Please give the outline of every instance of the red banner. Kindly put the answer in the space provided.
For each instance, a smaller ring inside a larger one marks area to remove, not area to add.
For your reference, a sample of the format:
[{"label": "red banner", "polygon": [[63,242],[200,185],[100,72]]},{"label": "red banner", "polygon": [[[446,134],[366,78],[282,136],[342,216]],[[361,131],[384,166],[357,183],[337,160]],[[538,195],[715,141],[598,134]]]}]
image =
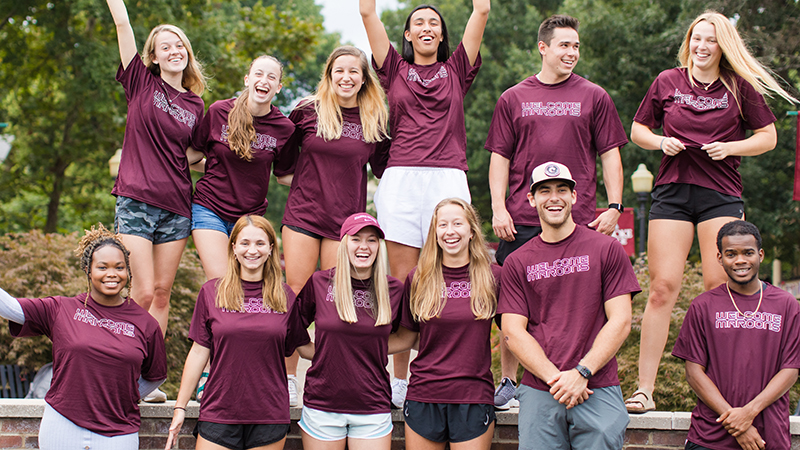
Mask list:
[{"label": "red banner", "polygon": [[[635,221],[632,207],[627,209],[621,214],[614,232],[612,234],[623,246],[628,256],[635,256],[636,252],[634,236],[634,225]],[[596,209],[596,217],[607,210],[605,209]]]}]

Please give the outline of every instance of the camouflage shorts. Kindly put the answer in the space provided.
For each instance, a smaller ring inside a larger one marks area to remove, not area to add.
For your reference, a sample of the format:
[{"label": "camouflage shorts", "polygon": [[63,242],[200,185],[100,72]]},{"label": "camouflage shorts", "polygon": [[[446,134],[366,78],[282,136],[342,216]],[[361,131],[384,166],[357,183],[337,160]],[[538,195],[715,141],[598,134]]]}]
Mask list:
[{"label": "camouflage shorts", "polygon": [[116,200],[115,219],[115,229],[118,233],[142,237],[151,241],[155,245],[179,240],[189,237],[191,230],[191,222],[190,218],[126,197],[118,196]]}]

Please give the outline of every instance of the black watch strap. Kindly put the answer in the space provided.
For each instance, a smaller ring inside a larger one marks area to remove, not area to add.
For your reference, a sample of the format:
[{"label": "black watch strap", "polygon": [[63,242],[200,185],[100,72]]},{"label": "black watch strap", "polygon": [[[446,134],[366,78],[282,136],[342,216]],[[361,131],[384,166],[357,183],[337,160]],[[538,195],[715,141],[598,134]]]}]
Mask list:
[{"label": "black watch strap", "polygon": [[587,379],[591,378],[593,374],[592,373],[588,368],[584,366],[579,364],[575,368],[580,374],[582,376]]},{"label": "black watch strap", "polygon": [[623,204],[619,203],[610,203],[608,206],[609,209],[615,209],[619,211],[620,213],[624,212],[624,208]]}]

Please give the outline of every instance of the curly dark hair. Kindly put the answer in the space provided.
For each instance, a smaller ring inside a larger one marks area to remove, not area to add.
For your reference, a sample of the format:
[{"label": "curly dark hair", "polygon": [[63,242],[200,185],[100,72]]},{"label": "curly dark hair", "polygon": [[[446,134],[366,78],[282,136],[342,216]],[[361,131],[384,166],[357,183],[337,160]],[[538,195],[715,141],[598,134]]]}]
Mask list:
[{"label": "curly dark hair", "polygon": [[128,277],[128,282],[126,287],[130,287],[132,278],[129,257],[130,253],[126,248],[122,242],[121,235],[112,232],[105,228],[102,224],[98,223],[95,227],[94,224],[89,230],[85,230],[85,234],[80,241],[75,251],[75,256],[79,258],[80,269],[87,275],[88,289],[91,290],[91,281],[90,274],[94,253],[101,248],[107,246],[111,246],[117,248],[123,253]]}]

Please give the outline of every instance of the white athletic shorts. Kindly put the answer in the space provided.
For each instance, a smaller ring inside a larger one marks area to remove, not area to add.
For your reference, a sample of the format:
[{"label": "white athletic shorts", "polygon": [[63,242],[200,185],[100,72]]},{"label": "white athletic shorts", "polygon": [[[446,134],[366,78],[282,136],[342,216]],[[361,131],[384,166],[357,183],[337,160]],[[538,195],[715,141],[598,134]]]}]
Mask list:
[{"label": "white athletic shorts", "polygon": [[110,437],[98,434],[77,425],[59,413],[46,402],[38,436],[39,448],[43,450],[74,450],[87,448],[93,450],[139,450],[139,439],[138,432]]},{"label": "white athletic shorts", "polygon": [[421,248],[426,240],[433,212],[437,204],[445,198],[457,197],[471,203],[471,198],[466,173],[460,169],[427,167],[392,167],[385,170],[374,197],[374,201],[377,212],[377,219],[385,235],[386,240],[417,248]]},{"label": "white athletic shorts", "polygon": [[315,439],[325,441],[338,441],[348,437],[359,439],[375,439],[384,437],[390,434],[393,428],[391,413],[365,414],[352,414],[328,412],[315,409],[304,406],[302,410],[302,417],[298,424],[302,430]]}]

